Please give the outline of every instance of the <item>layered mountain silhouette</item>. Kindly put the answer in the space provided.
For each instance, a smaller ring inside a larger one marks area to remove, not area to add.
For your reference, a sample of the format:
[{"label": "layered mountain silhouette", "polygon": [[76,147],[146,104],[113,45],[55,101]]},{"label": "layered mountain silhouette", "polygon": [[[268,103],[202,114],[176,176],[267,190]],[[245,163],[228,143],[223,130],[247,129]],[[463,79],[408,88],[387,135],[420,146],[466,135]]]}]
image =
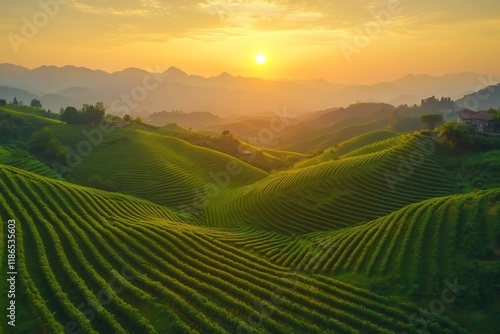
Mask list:
[{"label": "layered mountain silhouette", "polygon": [[[409,75],[394,81],[368,85],[334,84],[323,79],[303,80],[284,80],[276,81],[236,76],[225,72],[217,76],[209,77],[188,74],[173,66],[163,72],[130,68],[113,73],[72,66],[44,66],[32,69],[10,64],[0,64],[0,98],[11,100],[15,97],[27,104],[34,98],[40,99],[44,107],[56,111],[69,105],[78,107],[85,103],[93,103],[103,101],[111,113],[139,115],[145,117],[156,112],[176,110],[186,112],[210,112],[223,117],[242,115],[255,115],[268,113],[274,109],[286,107],[289,112],[297,114],[318,110],[344,106],[357,102],[383,102],[395,105],[419,103],[421,99],[431,96],[445,96],[458,99],[482,89],[494,90],[488,87],[500,82],[500,76],[487,76],[471,73],[450,74],[438,77],[427,75]],[[499,95],[497,87],[490,95],[494,104]],[[482,99],[481,106],[489,106],[488,99]]]}]

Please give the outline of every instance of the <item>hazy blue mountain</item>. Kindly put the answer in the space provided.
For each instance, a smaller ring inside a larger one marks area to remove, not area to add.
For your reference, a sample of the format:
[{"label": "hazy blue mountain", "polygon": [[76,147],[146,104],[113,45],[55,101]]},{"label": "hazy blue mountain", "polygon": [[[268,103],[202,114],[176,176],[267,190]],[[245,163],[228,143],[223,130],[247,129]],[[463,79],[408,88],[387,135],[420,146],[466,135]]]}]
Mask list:
[{"label": "hazy blue mountain", "polygon": [[[129,68],[113,73],[72,66],[43,66],[32,70],[19,66],[8,64],[0,64],[0,85],[24,91],[23,99],[34,97],[40,98],[43,105],[56,111],[69,105],[78,107],[84,103],[104,102],[110,112],[121,115],[127,113],[144,117],[159,111],[181,110],[185,112],[210,112],[223,117],[234,115],[265,115],[276,109],[286,108],[289,113],[299,114],[336,107],[344,107],[356,102],[381,102],[395,104],[409,104],[420,103],[420,100],[434,95],[438,97],[444,96],[456,99],[500,81],[499,76],[483,76],[473,73],[450,74],[437,77],[428,75],[408,75],[392,82],[384,82],[371,85],[349,85],[329,82],[323,79],[301,80],[268,80],[236,76],[226,72],[210,77],[188,74],[177,67],[171,67],[164,71],[156,70],[152,73],[141,69]],[[12,91],[6,91],[0,98],[12,99]]]}]

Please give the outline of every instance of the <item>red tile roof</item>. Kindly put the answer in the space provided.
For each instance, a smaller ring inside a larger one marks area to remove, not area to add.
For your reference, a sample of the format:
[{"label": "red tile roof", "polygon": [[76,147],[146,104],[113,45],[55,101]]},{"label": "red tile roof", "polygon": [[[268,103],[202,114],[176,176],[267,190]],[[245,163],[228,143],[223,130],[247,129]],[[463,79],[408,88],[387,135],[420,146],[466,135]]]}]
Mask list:
[{"label": "red tile roof", "polygon": [[458,112],[459,117],[463,120],[472,120],[489,121],[493,120],[493,116],[487,111],[480,111],[476,112],[468,109],[464,109]]}]

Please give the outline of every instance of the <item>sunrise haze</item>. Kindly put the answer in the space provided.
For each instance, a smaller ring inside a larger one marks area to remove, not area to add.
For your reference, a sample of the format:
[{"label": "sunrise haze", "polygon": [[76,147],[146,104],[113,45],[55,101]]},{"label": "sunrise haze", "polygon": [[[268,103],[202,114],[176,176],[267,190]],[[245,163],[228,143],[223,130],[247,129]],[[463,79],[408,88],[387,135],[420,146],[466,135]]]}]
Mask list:
[{"label": "sunrise haze", "polygon": [[[43,65],[74,65],[113,72],[129,67],[166,69],[173,65],[187,72],[207,76],[215,76],[225,71],[235,75],[273,79],[306,79],[323,77],[330,82],[371,83],[396,79],[410,73],[438,75],[468,71],[486,74],[497,68],[497,61],[500,48],[497,41],[500,31],[500,2],[494,0],[468,1],[353,1],[233,1],[221,0],[199,1],[100,1],[94,0],[64,1],[48,0],[44,1],[8,0],[0,4],[1,35],[4,39],[0,63],[11,63],[31,68]],[[255,59],[260,54],[266,62],[259,65]]]}]

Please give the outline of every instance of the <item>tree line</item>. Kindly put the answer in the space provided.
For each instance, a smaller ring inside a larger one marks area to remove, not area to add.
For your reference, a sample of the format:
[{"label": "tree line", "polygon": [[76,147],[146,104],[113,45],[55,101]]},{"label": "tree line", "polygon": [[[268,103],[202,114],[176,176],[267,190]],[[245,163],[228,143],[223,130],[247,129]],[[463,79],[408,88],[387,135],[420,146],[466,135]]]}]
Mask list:
[{"label": "tree line", "polygon": [[105,114],[105,107],[102,102],[98,102],[94,105],[90,104],[84,104],[80,110],[78,110],[74,107],[70,106],[66,107],[65,109],[60,111],[60,120],[69,124],[83,124],[81,125],[90,124],[98,124],[103,118]]},{"label": "tree line", "polygon": [[[42,104],[40,100],[35,98],[31,100],[30,105],[32,107],[38,108],[42,108]],[[18,101],[17,97],[14,97],[10,104],[15,105],[24,105],[23,102],[24,101]],[[5,99],[0,99],[0,106],[6,106],[7,104],[7,100]]]}]

